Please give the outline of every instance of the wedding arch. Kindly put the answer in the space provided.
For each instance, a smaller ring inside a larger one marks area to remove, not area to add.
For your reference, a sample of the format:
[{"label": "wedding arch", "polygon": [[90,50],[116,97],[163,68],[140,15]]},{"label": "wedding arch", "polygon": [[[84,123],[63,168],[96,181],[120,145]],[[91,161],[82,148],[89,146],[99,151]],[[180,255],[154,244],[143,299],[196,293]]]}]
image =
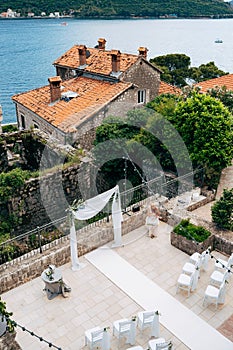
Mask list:
[{"label": "wedding arch", "polygon": [[114,242],[113,247],[121,246],[122,242],[121,227],[121,223],[123,219],[121,208],[121,204],[119,188],[117,184],[115,187],[107,191],[87,200],[81,204],[75,209],[71,207],[70,210],[71,217],[70,234],[70,243],[71,257],[72,269],[76,270],[80,268],[80,265],[78,257],[77,244],[77,239],[74,221],[75,219],[80,220],[86,220],[91,218],[98,214],[104,208],[113,195],[112,204],[112,217],[114,233]]}]

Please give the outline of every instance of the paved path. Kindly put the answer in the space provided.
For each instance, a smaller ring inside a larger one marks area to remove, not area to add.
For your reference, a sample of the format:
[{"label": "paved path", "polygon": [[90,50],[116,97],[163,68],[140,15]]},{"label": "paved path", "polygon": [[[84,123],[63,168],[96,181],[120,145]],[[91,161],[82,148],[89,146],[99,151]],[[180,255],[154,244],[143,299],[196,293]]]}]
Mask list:
[{"label": "paved path", "polygon": [[221,175],[219,184],[217,190],[216,196],[216,200],[220,199],[221,195],[222,195],[224,189],[229,189],[233,188],[233,162],[232,160],[232,165],[222,170],[222,174]]},{"label": "paved path", "polygon": [[159,310],[162,314],[160,322],[188,347],[193,350],[207,349],[216,350],[222,349],[227,350],[232,350],[232,342],[230,341],[193,312],[179,302],[155,283],[116,253],[107,247],[102,247],[86,255],[86,259],[90,262],[132,299],[145,310]]}]

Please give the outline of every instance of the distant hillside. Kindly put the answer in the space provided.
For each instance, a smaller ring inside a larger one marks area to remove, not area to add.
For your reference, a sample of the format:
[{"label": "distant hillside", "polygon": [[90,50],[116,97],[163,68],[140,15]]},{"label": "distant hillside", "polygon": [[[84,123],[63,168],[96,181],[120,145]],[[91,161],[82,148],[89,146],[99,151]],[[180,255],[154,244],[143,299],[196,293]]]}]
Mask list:
[{"label": "distant hillside", "polygon": [[32,12],[36,15],[40,15],[42,12],[46,12],[47,15],[51,12],[59,11],[60,13],[67,14],[73,13],[78,17],[157,17],[170,15],[174,15],[178,17],[196,17],[209,16],[220,17],[233,15],[233,8],[230,4],[220,0],[135,0],[80,0],[29,0],[1,0],[0,5],[0,13],[5,11],[9,8],[21,14],[21,16],[27,16],[27,12]]}]

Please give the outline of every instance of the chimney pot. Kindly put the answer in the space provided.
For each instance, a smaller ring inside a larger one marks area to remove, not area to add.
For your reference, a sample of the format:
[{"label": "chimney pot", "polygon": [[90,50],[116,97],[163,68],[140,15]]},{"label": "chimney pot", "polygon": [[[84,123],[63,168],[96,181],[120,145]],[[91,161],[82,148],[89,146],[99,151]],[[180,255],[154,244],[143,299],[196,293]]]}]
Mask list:
[{"label": "chimney pot", "polygon": [[80,45],[78,46],[79,60],[79,65],[81,66],[86,65],[86,51],[87,49],[85,45]]},{"label": "chimney pot", "polygon": [[143,56],[146,60],[147,59],[147,55],[148,49],[145,47],[140,47],[138,48],[139,56]]},{"label": "chimney pot", "polygon": [[106,40],[103,38],[99,38],[98,41],[98,49],[101,50],[105,50],[105,48]]},{"label": "chimney pot", "polygon": [[61,88],[60,90],[61,81],[62,81],[60,76],[54,76],[56,77],[51,77],[48,79],[50,86],[50,102],[52,103],[60,99],[61,97]]},{"label": "chimney pot", "polygon": [[112,63],[112,72],[116,73],[120,71],[120,64],[121,52],[118,50],[113,50],[111,51]]}]

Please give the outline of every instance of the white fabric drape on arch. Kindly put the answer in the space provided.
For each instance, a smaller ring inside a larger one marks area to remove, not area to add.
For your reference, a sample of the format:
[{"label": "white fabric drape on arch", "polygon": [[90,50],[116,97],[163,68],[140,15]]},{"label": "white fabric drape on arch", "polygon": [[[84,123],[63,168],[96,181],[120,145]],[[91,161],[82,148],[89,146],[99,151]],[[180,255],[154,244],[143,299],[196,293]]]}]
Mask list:
[{"label": "white fabric drape on arch", "polygon": [[70,230],[70,243],[71,255],[72,269],[76,269],[79,268],[79,264],[77,250],[77,241],[75,228],[74,223],[74,218],[78,220],[85,220],[89,219],[93,217],[101,211],[106,205],[114,193],[112,204],[112,216],[114,232],[114,246],[119,246],[122,244],[121,231],[121,223],[123,220],[120,197],[119,187],[118,185],[113,188],[95,197],[89,199],[84,202],[83,206],[81,206],[76,210],[72,210],[71,215],[72,213],[72,222]]}]

